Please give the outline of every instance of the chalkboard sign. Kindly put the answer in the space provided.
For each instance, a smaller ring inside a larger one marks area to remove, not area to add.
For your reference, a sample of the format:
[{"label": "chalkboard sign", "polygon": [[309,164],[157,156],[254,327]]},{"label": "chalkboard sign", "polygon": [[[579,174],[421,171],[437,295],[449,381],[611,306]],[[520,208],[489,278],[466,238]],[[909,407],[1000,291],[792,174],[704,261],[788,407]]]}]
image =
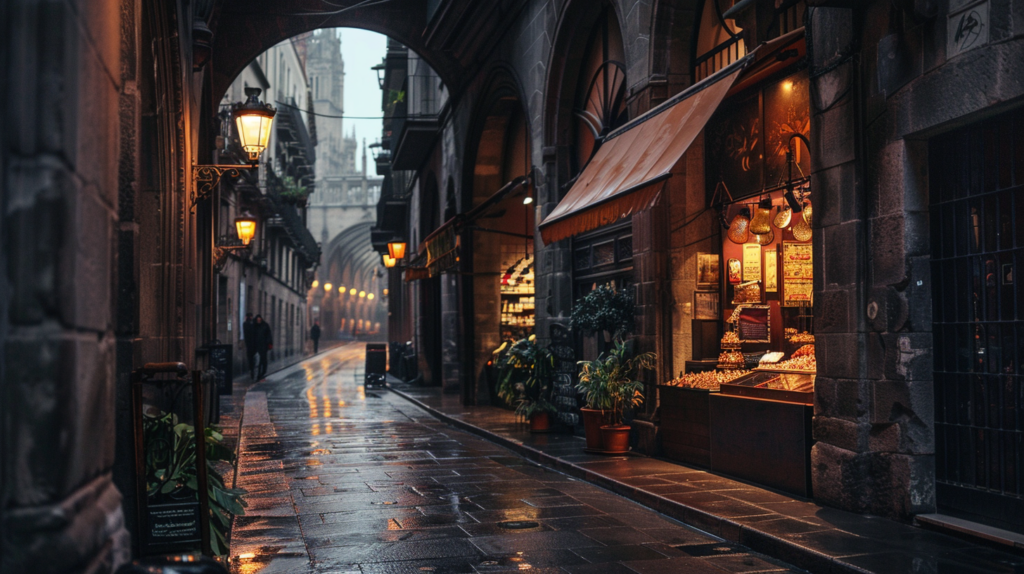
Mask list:
[{"label": "chalkboard sign", "polygon": [[148,535],[147,545],[151,548],[190,548],[192,544],[198,545],[201,541],[200,518],[200,505],[198,501],[188,502],[147,505]]},{"label": "chalkboard sign", "polygon": [[232,345],[207,345],[209,356],[209,367],[217,371],[217,375],[216,384],[219,395],[228,395],[232,394],[233,369],[233,349]]},{"label": "chalkboard sign", "polygon": [[576,371],[575,353],[571,345],[568,330],[559,325],[552,325],[550,330],[551,338],[550,350],[555,360],[554,368],[552,396],[557,410],[556,420],[560,423],[570,427],[574,427],[580,424],[579,411],[577,400],[577,393],[573,384],[573,377]]}]

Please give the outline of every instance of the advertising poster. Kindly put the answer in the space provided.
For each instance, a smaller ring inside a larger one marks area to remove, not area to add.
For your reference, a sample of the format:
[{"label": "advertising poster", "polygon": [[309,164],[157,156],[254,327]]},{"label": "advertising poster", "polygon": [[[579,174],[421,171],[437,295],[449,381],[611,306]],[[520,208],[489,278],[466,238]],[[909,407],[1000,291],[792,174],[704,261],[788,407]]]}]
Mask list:
[{"label": "advertising poster", "polygon": [[773,248],[764,252],[765,292],[778,292],[777,251]]},{"label": "advertising poster", "polygon": [[755,243],[753,244],[744,244],[743,248],[742,275],[743,281],[755,281],[761,279],[761,246]]}]

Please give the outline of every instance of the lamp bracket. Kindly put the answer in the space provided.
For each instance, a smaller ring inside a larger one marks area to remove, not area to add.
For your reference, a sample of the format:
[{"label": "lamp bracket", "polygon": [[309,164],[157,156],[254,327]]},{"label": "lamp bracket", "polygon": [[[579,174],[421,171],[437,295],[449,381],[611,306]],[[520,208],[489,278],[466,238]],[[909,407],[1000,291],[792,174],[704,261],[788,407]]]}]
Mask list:
[{"label": "lamp bracket", "polygon": [[210,198],[214,189],[218,185],[221,178],[225,175],[232,178],[240,177],[240,170],[255,169],[256,165],[214,165],[193,165],[192,169],[193,181],[190,210],[193,214],[198,201]]}]

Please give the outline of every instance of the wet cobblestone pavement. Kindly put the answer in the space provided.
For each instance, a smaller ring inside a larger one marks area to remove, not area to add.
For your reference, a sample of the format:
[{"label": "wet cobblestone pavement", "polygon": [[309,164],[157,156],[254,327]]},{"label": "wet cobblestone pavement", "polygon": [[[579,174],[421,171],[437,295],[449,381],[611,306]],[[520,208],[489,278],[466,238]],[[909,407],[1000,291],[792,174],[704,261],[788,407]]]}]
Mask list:
[{"label": "wet cobblestone pavement", "polygon": [[240,457],[237,484],[249,490],[247,516],[236,517],[231,545],[232,571],[239,574],[314,573],[461,573],[521,570],[570,573],[647,573],[796,572],[792,568],[683,525],[600,488],[538,466],[480,438],[448,427],[420,408],[385,390],[366,391],[362,386],[363,346],[349,345],[285,371],[253,386],[246,396],[240,436]]}]

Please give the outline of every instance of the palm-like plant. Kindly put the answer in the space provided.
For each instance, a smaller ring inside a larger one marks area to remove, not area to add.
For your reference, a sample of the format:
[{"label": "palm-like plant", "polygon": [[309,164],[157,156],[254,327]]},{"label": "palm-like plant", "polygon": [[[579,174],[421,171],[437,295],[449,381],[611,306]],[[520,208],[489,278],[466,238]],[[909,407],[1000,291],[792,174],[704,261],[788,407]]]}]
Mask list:
[{"label": "palm-like plant", "polygon": [[588,408],[611,411],[613,415],[613,423],[618,424],[622,422],[622,413],[625,408],[635,408],[645,399],[642,393],[643,383],[634,378],[639,371],[653,368],[657,356],[649,351],[629,358],[627,345],[619,339],[611,350],[594,361],[580,361],[579,381],[576,388],[583,394]]},{"label": "palm-like plant", "polygon": [[549,402],[551,387],[551,377],[554,366],[554,358],[550,350],[537,344],[535,335],[531,335],[528,339],[521,339],[502,351],[498,359],[499,380],[497,387],[497,395],[508,404],[516,406],[516,415],[527,419],[537,412],[556,412],[556,408]]}]

